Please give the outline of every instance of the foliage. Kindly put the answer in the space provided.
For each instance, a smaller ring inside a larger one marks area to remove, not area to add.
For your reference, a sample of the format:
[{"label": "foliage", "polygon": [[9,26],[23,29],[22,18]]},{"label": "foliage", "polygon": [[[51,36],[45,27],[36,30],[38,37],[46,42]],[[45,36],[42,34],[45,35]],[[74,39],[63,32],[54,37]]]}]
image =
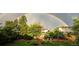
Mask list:
[{"label": "foliage", "polygon": [[14,20],[14,24],[15,26],[14,31],[19,32],[19,24],[18,26],[19,22],[18,24],[18,19],[16,19]]},{"label": "foliage", "polygon": [[4,27],[3,26],[0,30],[0,45],[4,45],[10,42],[12,42],[17,39],[17,34],[18,34],[15,29],[18,28],[16,26],[16,22],[12,21],[6,21]]},{"label": "foliage", "polygon": [[65,38],[63,33],[61,32],[57,29],[56,29],[52,31],[50,31],[47,33],[49,38],[57,38],[64,39]]},{"label": "foliage", "polygon": [[4,28],[5,27],[6,28],[10,28],[11,30],[15,28],[15,25],[13,21],[6,21],[5,24]]},{"label": "foliage", "polygon": [[42,26],[38,24],[32,24],[29,28],[29,35],[34,36],[40,35],[42,30]]},{"label": "foliage", "polygon": [[74,35],[75,34],[77,39],[76,40],[76,44],[78,44],[79,46],[79,18],[77,18],[73,20],[73,24],[72,29],[74,31]]},{"label": "foliage", "polygon": [[28,30],[28,25],[26,24],[27,20],[25,16],[21,16],[19,19],[19,31],[21,35],[23,35],[27,34]]},{"label": "foliage", "polygon": [[23,39],[28,40],[32,40],[34,38],[32,36],[28,35],[27,34],[28,25],[26,23],[27,21],[25,16],[21,16],[19,19],[19,22],[17,19],[14,21],[6,21],[4,27],[0,28],[0,45],[2,45],[6,44],[10,42],[12,42],[17,39]]},{"label": "foliage", "polygon": [[4,45],[10,42],[14,42],[12,41],[16,40],[17,36],[17,33],[13,31],[9,28],[7,27],[8,28],[4,28],[0,30],[0,45]]},{"label": "foliage", "polygon": [[20,39],[28,40],[32,40],[34,38],[32,36],[25,34],[27,35],[18,35],[17,37],[18,41]]},{"label": "foliage", "polygon": [[73,31],[77,33],[78,31],[79,33],[79,19],[74,19],[73,22],[73,28],[72,26]]},{"label": "foliage", "polygon": [[[40,45],[36,40],[35,41],[33,37],[36,36],[40,36],[42,33],[42,26],[39,24],[33,24],[29,26],[27,25],[27,21],[26,16],[21,16],[17,21],[17,19],[14,21],[6,21],[5,26],[4,27],[0,27],[0,45],[5,45],[9,43],[13,42],[14,45],[19,46],[35,46]],[[76,39],[75,43],[72,43],[65,40],[63,41],[51,41],[50,43],[49,39],[47,42],[46,40],[43,42],[41,42],[42,47],[43,46],[68,46],[75,45],[79,45],[79,35],[76,35],[77,37],[77,41]],[[52,31],[47,32],[45,36],[46,38],[45,39],[49,38],[50,40],[50,38],[53,39],[65,39],[64,34],[57,29],[59,28],[57,28]],[[75,33],[79,34],[77,33],[79,33],[79,19],[74,19],[74,20],[73,24],[72,29],[74,32]],[[18,41],[16,40],[21,40],[22,39],[25,41]],[[70,34],[67,35],[70,36],[71,32]]]}]

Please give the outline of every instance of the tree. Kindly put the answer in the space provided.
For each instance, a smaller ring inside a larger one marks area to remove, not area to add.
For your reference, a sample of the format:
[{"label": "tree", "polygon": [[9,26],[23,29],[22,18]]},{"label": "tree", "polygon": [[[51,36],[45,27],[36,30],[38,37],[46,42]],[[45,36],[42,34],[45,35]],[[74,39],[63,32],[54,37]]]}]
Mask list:
[{"label": "tree", "polygon": [[59,39],[64,39],[64,34],[57,29],[59,28],[55,28],[54,30],[48,32],[47,35],[48,33],[48,38],[51,39],[49,38],[54,39],[56,39],[54,38]]},{"label": "tree", "polygon": [[14,24],[17,28],[18,24],[18,19],[15,19],[14,22]]},{"label": "tree", "polygon": [[17,39],[17,36],[18,34],[15,29],[17,28],[17,20],[13,21],[6,21],[4,26],[0,28],[0,46],[2,43],[2,45],[7,43],[12,42]]},{"label": "tree", "polygon": [[15,25],[13,21],[6,21],[5,24],[5,26],[3,27],[13,29],[15,28]]},{"label": "tree", "polygon": [[10,42],[12,42],[17,39],[17,33],[11,30],[11,28],[7,27],[5,28],[0,29],[0,45],[2,45],[6,44]]},{"label": "tree", "polygon": [[35,36],[40,35],[42,30],[42,26],[38,24],[34,24],[30,25],[29,29],[29,33],[31,36]]},{"label": "tree", "polygon": [[77,18],[78,19],[74,19],[73,22],[73,27],[72,28],[74,32],[78,33],[79,31],[79,19]]},{"label": "tree", "polygon": [[19,30],[21,35],[26,35],[28,31],[28,25],[26,24],[27,20],[25,16],[21,16],[19,19]]},{"label": "tree", "polygon": [[14,21],[6,21],[5,24],[4,28],[12,30],[17,32],[18,30],[19,32],[19,28],[18,21],[16,18]]},{"label": "tree", "polygon": [[72,29],[76,37],[76,42],[79,46],[79,18],[77,18],[73,20],[73,24]]},{"label": "tree", "polygon": [[14,22],[14,27],[15,25],[14,31],[19,32],[19,24],[18,26],[19,22],[18,24],[18,19],[15,19]]}]

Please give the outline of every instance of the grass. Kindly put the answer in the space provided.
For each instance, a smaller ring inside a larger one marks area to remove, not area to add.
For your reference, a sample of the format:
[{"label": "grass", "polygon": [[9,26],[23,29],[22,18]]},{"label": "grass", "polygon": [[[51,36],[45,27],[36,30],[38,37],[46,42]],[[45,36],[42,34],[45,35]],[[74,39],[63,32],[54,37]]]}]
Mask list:
[{"label": "grass", "polygon": [[24,40],[20,41],[16,41],[13,43],[7,45],[14,46],[76,46],[77,44],[73,42],[74,43],[70,43],[69,41],[50,41],[52,42],[48,41],[45,41],[40,44],[35,40],[25,41],[27,40]]},{"label": "grass", "polygon": [[42,44],[45,46],[73,46],[77,44],[73,43],[75,42],[71,43],[67,41],[55,41],[49,42],[51,41],[46,41]]},{"label": "grass", "polygon": [[13,43],[7,45],[14,46],[37,46],[38,44],[35,40],[25,41],[27,40],[23,40],[19,41],[16,41]]}]

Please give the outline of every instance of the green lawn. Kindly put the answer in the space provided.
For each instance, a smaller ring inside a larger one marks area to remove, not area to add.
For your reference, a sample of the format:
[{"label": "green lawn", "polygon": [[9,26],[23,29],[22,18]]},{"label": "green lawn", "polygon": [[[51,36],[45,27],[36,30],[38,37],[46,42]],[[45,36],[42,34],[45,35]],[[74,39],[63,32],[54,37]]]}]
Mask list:
[{"label": "green lawn", "polygon": [[67,41],[50,41],[52,42],[48,41],[45,41],[40,44],[35,40],[25,41],[27,40],[23,40],[19,41],[16,41],[13,43],[7,45],[14,46],[76,46],[77,44],[75,42],[71,43]]}]

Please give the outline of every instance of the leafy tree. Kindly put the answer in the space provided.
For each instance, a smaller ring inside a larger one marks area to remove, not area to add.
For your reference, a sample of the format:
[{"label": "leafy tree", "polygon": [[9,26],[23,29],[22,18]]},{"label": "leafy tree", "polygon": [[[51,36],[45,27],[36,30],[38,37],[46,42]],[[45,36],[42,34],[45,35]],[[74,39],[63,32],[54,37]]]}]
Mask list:
[{"label": "leafy tree", "polygon": [[5,26],[3,27],[13,29],[15,28],[15,25],[13,21],[6,21],[5,24]]},{"label": "leafy tree", "polygon": [[10,42],[14,42],[12,41],[16,40],[17,36],[17,33],[13,31],[8,27],[4,28],[3,27],[0,31],[0,45],[2,45],[6,44]]},{"label": "leafy tree", "polygon": [[59,39],[64,39],[64,34],[58,30],[58,28],[54,29],[53,31],[49,31],[48,34],[47,32],[49,40],[50,38],[54,39],[52,38],[59,38],[57,39],[61,38]]},{"label": "leafy tree", "polygon": [[31,36],[35,36],[40,35],[42,30],[42,26],[38,24],[32,24],[29,28],[29,33]]},{"label": "leafy tree", "polygon": [[79,31],[79,19],[77,18],[78,19],[74,19],[73,22],[73,27],[72,28],[74,32],[78,33]]},{"label": "leafy tree", "polygon": [[15,31],[16,27],[16,22],[12,21],[6,21],[4,26],[0,28],[0,45],[3,45],[7,43],[12,42],[17,39],[17,32]]},{"label": "leafy tree", "polygon": [[54,37],[57,38],[64,38],[64,37],[63,33],[58,30],[58,28],[57,28],[55,29],[54,30]]},{"label": "leafy tree", "polygon": [[28,30],[28,25],[26,24],[27,20],[25,16],[21,16],[19,19],[19,26],[20,34],[23,35],[27,34]]},{"label": "leafy tree", "polygon": [[14,31],[19,32],[20,28],[19,30],[19,26],[18,19],[15,19],[14,22],[14,27],[15,25]]},{"label": "leafy tree", "polygon": [[79,18],[77,18],[73,20],[73,24],[72,29],[73,30],[76,37],[76,42],[79,46]]}]

